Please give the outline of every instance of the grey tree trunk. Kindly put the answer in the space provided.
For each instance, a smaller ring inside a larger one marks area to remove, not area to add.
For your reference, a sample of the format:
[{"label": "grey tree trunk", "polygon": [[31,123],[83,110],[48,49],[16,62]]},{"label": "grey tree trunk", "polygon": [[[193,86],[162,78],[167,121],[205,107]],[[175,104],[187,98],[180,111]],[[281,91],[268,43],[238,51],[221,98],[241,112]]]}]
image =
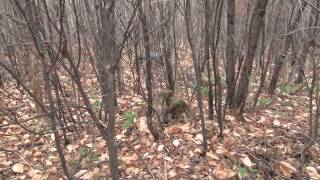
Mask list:
[{"label": "grey tree trunk", "polygon": [[[289,51],[289,48],[291,43],[293,39],[293,35],[291,34],[290,34],[285,37],[285,39],[284,46],[282,50],[282,54],[276,59],[274,68],[272,76],[269,87],[269,94],[273,95],[276,89],[277,84],[279,76],[283,66],[284,61]],[[301,7],[296,13],[293,20],[292,19],[292,23],[289,28],[288,31],[289,32],[296,29],[301,18],[303,12],[307,4],[305,1],[303,1]]]},{"label": "grey tree trunk", "polygon": [[98,24],[98,33],[99,39],[96,40],[96,44],[98,56],[96,59],[96,63],[101,89],[103,109],[105,113],[104,121],[108,123],[105,131],[105,138],[107,142],[110,163],[111,177],[114,180],[120,179],[120,175],[118,163],[117,145],[115,141],[115,132],[116,110],[116,93],[115,80],[116,82],[115,74],[117,65],[119,61],[117,48],[115,40],[115,11],[114,13],[115,0],[110,0],[106,2],[99,1],[99,6],[96,7],[97,18],[99,23]]},{"label": "grey tree trunk", "polygon": [[173,64],[171,56],[172,51],[171,53],[172,48],[170,47],[171,41],[171,36],[170,29],[171,31],[170,22],[172,17],[170,17],[171,11],[170,6],[170,2],[165,2],[164,5],[161,2],[159,5],[160,17],[160,21],[165,23],[161,26],[160,35],[162,43],[162,56],[164,60],[166,70],[167,82],[167,88],[173,92],[174,92],[175,83],[174,76],[173,68]]},{"label": "grey tree trunk", "polygon": [[[298,63],[298,76],[295,82],[298,83],[302,83],[304,78],[304,67],[307,59],[308,49],[309,48],[308,44],[308,40],[316,36],[316,29],[311,30],[311,33],[308,33],[308,38],[303,42],[303,46],[300,57],[299,56]],[[312,15],[310,15],[309,20],[309,27],[312,27],[317,26],[319,19],[319,12],[316,12],[318,11],[314,9],[313,12],[314,16]],[[317,1],[317,7],[319,10],[320,5],[320,1]]]},{"label": "grey tree trunk", "polygon": [[241,115],[243,111],[245,104],[249,88],[249,83],[253,62],[258,43],[259,37],[266,9],[268,2],[268,0],[257,0],[254,8],[254,12],[252,15],[249,31],[249,34],[248,45],[245,59],[242,66],[242,70],[240,76],[239,84],[237,90],[235,98],[235,107],[236,113]]},{"label": "grey tree trunk", "polygon": [[208,99],[209,117],[212,121],[214,112],[213,109],[213,89],[211,73],[210,53],[210,47],[211,35],[210,30],[211,26],[212,10],[209,0],[205,0],[204,2],[205,14],[204,37],[204,57],[206,64],[207,69],[208,85],[208,90],[209,92]]},{"label": "grey tree trunk", "polygon": [[235,102],[234,104],[235,86],[235,67],[236,63],[235,54],[235,43],[234,39],[235,33],[235,0],[227,0],[227,37],[226,44],[227,42],[226,49],[226,73],[227,93],[227,104],[230,108],[234,108]]},{"label": "grey tree trunk", "polygon": [[185,18],[187,31],[187,35],[191,50],[191,53],[196,80],[196,94],[199,112],[199,116],[200,118],[202,131],[203,141],[203,147],[205,151],[207,150],[208,146],[207,142],[205,122],[203,110],[203,106],[201,90],[201,76],[199,63],[199,59],[197,58],[194,39],[193,38],[194,35],[192,34],[191,13],[191,4],[190,0],[186,0],[185,14]]},{"label": "grey tree trunk", "polygon": [[142,27],[144,43],[145,56],[146,60],[146,79],[147,99],[147,114],[146,112],[147,120],[147,124],[148,128],[153,136],[155,141],[159,140],[160,139],[160,135],[158,131],[156,129],[153,124],[153,103],[152,84],[152,72],[151,74],[152,61],[149,59],[151,58],[150,53],[150,42],[148,28],[147,19],[145,14],[143,8],[142,0],[138,0],[138,6],[139,16]]}]

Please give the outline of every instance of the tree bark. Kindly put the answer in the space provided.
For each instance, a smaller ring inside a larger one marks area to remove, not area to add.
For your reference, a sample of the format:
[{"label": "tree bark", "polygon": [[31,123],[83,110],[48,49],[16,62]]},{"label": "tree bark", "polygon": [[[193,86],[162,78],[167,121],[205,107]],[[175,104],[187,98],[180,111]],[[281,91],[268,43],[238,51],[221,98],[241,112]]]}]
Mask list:
[{"label": "tree bark", "polygon": [[150,59],[150,41],[148,29],[147,18],[144,12],[143,7],[142,0],[138,0],[138,6],[139,16],[142,27],[144,43],[145,56],[146,60],[146,79],[147,99],[147,114],[146,112],[147,120],[147,124],[148,128],[153,136],[155,141],[159,140],[160,139],[160,135],[158,131],[156,129],[153,124],[153,103],[152,84],[152,74],[151,72],[152,62]]},{"label": "tree bark", "polygon": [[198,106],[200,119],[201,123],[203,140],[203,147],[205,151],[208,149],[207,139],[206,134],[205,122],[203,110],[203,106],[201,90],[201,76],[200,72],[199,59],[197,59],[195,43],[194,41],[191,26],[192,28],[191,19],[191,4],[190,0],[186,0],[185,20],[186,21],[187,35],[191,50],[191,53],[196,80],[196,93]]},{"label": "tree bark", "polygon": [[235,102],[234,104],[235,86],[235,66],[236,62],[235,55],[235,43],[234,39],[235,33],[235,0],[227,0],[227,38],[226,43],[227,41],[226,50],[226,73],[227,93],[227,104],[231,109],[234,108]]},{"label": "tree bark", "polygon": [[268,0],[257,0],[254,8],[254,12],[252,15],[249,32],[248,47],[247,46],[246,58],[243,63],[242,69],[238,86],[235,98],[235,107],[236,113],[241,115],[245,104],[248,92],[249,87],[249,83],[252,67],[256,49],[257,49],[258,41],[265,13],[268,2]]},{"label": "tree bark", "polygon": [[[291,43],[293,39],[293,34],[289,34],[285,37],[285,39],[284,46],[282,50],[282,54],[276,59],[274,68],[272,76],[269,87],[269,94],[272,95],[274,94],[277,84],[279,76],[283,66],[284,61],[289,51],[289,48]],[[301,10],[300,8],[296,13],[291,25],[290,26],[288,30],[288,33],[291,31],[296,29],[301,18],[303,12],[307,4],[304,0],[301,6]]]}]

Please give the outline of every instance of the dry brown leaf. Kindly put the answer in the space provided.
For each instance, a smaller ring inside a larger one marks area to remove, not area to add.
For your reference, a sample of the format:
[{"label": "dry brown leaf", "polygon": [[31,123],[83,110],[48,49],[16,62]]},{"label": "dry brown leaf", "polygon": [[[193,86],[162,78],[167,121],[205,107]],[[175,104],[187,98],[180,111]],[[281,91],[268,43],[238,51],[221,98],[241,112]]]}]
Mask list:
[{"label": "dry brown leaf", "polygon": [[218,177],[220,178],[218,179],[229,179],[236,176],[237,175],[233,170],[221,167],[220,167],[213,173]]},{"label": "dry brown leaf", "polygon": [[172,127],[168,127],[166,130],[169,135],[171,135],[178,134],[182,132],[182,129],[180,127],[174,126],[170,126]]},{"label": "dry brown leaf", "polygon": [[287,177],[291,177],[293,173],[297,171],[295,167],[293,167],[290,163],[283,161],[281,161],[280,164],[280,169],[283,175]]},{"label": "dry brown leaf", "polygon": [[179,125],[179,126],[182,130],[184,132],[191,133],[193,128],[192,127],[192,123],[190,122],[186,123],[182,124],[184,125]]},{"label": "dry brown leaf", "polygon": [[235,119],[235,117],[230,115],[226,115],[225,118],[225,120],[232,121],[236,120]]},{"label": "dry brown leaf", "polygon": [[43,179],[42,175],[37,174],[33,176],[32,175],[31,180],[36,180]]},{"label": "dry brown leaf", "polygon": [[48,174],[57,174],[58,172],[57,168],[55,167],[53,167],[49,169],[47,171]]},{"label": "dry brown leaf", "polygon": [[47,178],[45,179],[50,180],[59,180],[59,178],[58,174],[49,174]]},{"label": "dry brown leaf", "polygon": [[193,141],[197,144],[199,145],[202,144],[203,140],[203,135],[201,134],[197,134],[194,139]]},{"label": "dry brown leaf", "polygon": [[317,171],[317,169],[311,166],[309,166],[305,168],[307,173],[311,179],[312,178],[315,179],[320,180],[320,175]]},{"label": "dry brown leaf", "polygon": [[207,152],[206,155],[210,160],[220,160],[220,159],[216,154],[211,151],[209,152]]},{"label": "dry brown leaf", "polygon": [[14,164],[12,168],[13,172],[18,173],[20,174],[24,172],[24,164],[20,163],[16,163],[18,164]]},{"label": "dry brown leaf", "polygon": [[157,149],[159,151],[157,152],[162,152],[164,149],[164,145],[162,144],[160,144]]},{"label": "dry brown leaf", "polygon": [[47,170],[49,171],[47,171],[48,175],[47,180],[58,180],[59,179],[58,172],[57,168],[55,167],[53,167]]},{"label": "dry brown leaf", "polygon": [[49,156],[48,158],[51,162],[56,163],[58,163],[60,160],[58,156]]},{"label": "dry brown leaf", "polygon": [[273,125],[276,126],[280,126],[281,124],[279,120],[277,119],[276,118],[273,122]]},{"label": "dry brown leaf", "polygon": [[76,179],[90,179],[91,177],[90,172],[87,170],[81,169],[83,170],[80,170],[74,175]]},{"label": "dry brown leaf", "polygon": [[42,179],[40,178],[42,178],[41,171],[36,169],[30,169],[28,173],[28,176],[30,176],[32,180]]},{"label": "dry brown leaf", "polygon": [[177,176],[179,174],[176,172],[177,171],[173,169],[168,172],[168,176],[169,178],[173,178]]},{"label": "dry brown leaf", "polygon": [[135,162],[139,159],[138,158],[135,154],[129,154],[127,155],[122,157],[122,159],[126,164],[130,164]]},{"label": "dry brown leaf", "polygon": [[173,142],[173,144],[176,148],[177,147],[180,145],[180,141],[177,139],[176,138]]},{"label": "dry brown leaf", "polygon": [[244,156],[246,157],[241,158],[241,162],[246,166],[250,168],[254,165],[248,156]]},{"label": "dry brown leaf", "polygon": [[0,164],[1,165],[3,165],[5,167],[9,167],[12,163],[12,161],[2,161]]}]

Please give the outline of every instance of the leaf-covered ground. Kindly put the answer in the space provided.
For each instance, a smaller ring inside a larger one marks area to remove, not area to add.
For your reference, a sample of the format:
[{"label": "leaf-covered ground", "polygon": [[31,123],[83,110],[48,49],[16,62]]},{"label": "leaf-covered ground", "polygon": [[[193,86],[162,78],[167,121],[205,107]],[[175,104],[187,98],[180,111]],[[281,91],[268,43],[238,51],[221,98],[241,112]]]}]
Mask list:
[{"label": "leaf-covered ground", "polygon": [[[143,98],[132,93],[120,96],[118,100],[117,141],[119,145],[119,156],[122,179],[313,179],[320,179],[320,155],[319,144],[315,144],[307,153],[307,162],[303,164],[300,161],[300,150],[307,137],[308,129],[309,108],[307,93],[302,89],[292,94],[289,89],[282,88],[278,95],[271,99],[265,96],[261,97],[255,110],[250,110],[244,115],[246,122],[240,121],[231,114],[227,112],[224,128],[224,140],[217,138],[218,131],[216,119],[212,121],[207,118],[208,112],[205,106],[206,127],[208,136],[209,150],[204,157],[202,146],[202,138],[199,119],[195,116],[182,123],[172,123],[164,129],[165,139],[155,143],[146,126],[146,119],[144,114],[145,104]],[[39,129],[45,129],[41,133],[49,131],[49,126],[44,118],[32,118],[35,114],[34,105],[26,94],[22,95],[12,83],[8,83],[6,90],[18,99],[1,97],[2,106],[10,109],[17,118],[25,120],[19,124],[6,116],[0,116],[0,179],[46,179],[55,180],[64,178],[59,159],[52,134],[36,135],[26,129],[38,132]],[[68,133],[70,144],[63,146],[68,166],[71,172],[77,169],[76,177],[83,179],[105,179],[109,176],[108,155],[105,141],[99,135],[97,130],[89,123],[85,123]],[[192,110],[196,112],[196,104],[195,100],[189,104]],[[89,78],[85,83],[89,86],[97,82]],[[91,99],[94,103],[99,97],[96,92]],[[89,121],[88,117],[84,112],[83,119]],[[128,123],[128,117],[134,121]]]}]

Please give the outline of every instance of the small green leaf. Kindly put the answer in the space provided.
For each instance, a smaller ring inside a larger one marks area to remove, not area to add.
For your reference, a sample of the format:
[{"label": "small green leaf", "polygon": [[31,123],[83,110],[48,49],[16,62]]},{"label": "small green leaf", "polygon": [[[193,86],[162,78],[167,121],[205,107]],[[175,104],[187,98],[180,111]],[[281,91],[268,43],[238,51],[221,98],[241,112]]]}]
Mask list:
[{"label": "small green leaf", "polygon": [[260,97],[258,101],[258,105],[260,105],[264,106],[268,105],[273,101],[271,99],[263,97]]},{"label": "small green leaf", "polygon": [[85,148],[81,150],[80,151],[80,155],[85,158],[86,161],[90,163],[95,162],[93,161],[97,161],[99,160],[99,156],[96,152],[94,148]]},{"label": "small green leaf", "polygon": [[282,116],[286,115],[285,114],[285,112],[279,111],[275,111],[277,110],[273,111],[273,115]]},{"label": "small green leaf", "polygon": [[242,177],[243,177],[247,175],[248,173],[248,172],[247,168],[243,167],[240,167],[238,171],[238,172],[241,178]]},{"label": "small green leaf", "polygon": [[128,128],[133,124],[134,120],[136,117],[137,116],[135,112],[125,112],[124,115],[125,119],[123,123],[123,128]]},{"label": "small green leaf", "polygon": [[208,97],[209,95],[209,88],[207,87],[202,86],[201,88],[201,92],[204,97]]},{"label": "small green leaf", "polygon": [[95,101],[92,103],[92,106],[93,110],[98,111],[100,110],[101,106],[101,101],[99,100],[94,96],[92,99]]},{"label": "small green leaf", "polygon": [[301,88],[301,84],[289,84],[287,85],[286,85],[281,88],[282,92],[288,94],[296,92],[296,91],[300,89],[298,88]]}]

